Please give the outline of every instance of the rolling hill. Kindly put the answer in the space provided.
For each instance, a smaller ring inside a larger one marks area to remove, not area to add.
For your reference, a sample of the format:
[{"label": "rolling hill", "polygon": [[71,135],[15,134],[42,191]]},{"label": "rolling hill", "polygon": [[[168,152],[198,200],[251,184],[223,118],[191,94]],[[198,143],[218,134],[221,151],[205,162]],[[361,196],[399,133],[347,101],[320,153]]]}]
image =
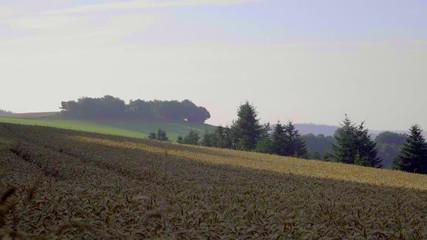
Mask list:
[{"label": "rolling hill", "polygon": [[[59,128],[105,134],[131,137],[142,138],[146,138],[150,132],[155,132],[159,129],[165,130],[170,140],[176,140],[180,135],[183,136],[187,134],[191,130],[197,131],[201,134],[208,130],[212,130],[216,127],[206,124],[198,124],[186,122],[147,122],[125,121],[103,120],[105,121],[89,121],[65,120],[54,118],[46,118],[46,115],[42,114],[21,114],[25,118],[17,117],[0,117],[0,122],[7,123],[21,124],[26,125],[43,126]],[[36,117],[38,116],[44,116],[42,117]]]},{"label": "rolling hill", "polygon": [[51,128],[0,123],[0,194],[1,198],[0,209],[7,209],[0,212],[0,237],[18,236],[22,238],[90,238],[191,239],[427,239],[427,176],[388,170],[236,151],[182,145],[130,138]]},{"label": "rolling hill", "polygon": [[[119,135],[136,137],[141,135],[138,132],[144,134],[144,137],[151,132],[157,131],[159,127],[171,134],[173,141],[180,135],[184,135],[188,133],[190,128],[201,133],[205,131],[206,129],[211,130],[215,128],[215,126],[207,124],[197,124],[185,122],[173,122],[151,121],[143,122],[119,120],[99,121],[80,121],[58,117],[58,112],[35,112],[33,113],[10,113],[3,115],[0,114],[0,122],[10,122],[44,126],[49,126],[76,130],[91,131],[84,126],[89,124],[92,127],[100,125],[96,127],[111,128],[117,128],[126,131],[137,132],[130,135],[129,133],[121,134]],[[294,123],[295,126],[302,135],[311,134],[317,135],[321,134],[327,136],[333,136],[339,126],[309,123]],[[370,134],[373,139],[381,133],[385,131],[375,130],[370,130]],[[33,120],[34,121],[24,121],[5,119],[5,117],[10,118]],[[395,130],[396,133],[407,133],[407,130]],[[120,130],[114,130],[110,129],[109,132],[120,132]],[[107,133],[102,131],[94,131],[101,133]]]}]

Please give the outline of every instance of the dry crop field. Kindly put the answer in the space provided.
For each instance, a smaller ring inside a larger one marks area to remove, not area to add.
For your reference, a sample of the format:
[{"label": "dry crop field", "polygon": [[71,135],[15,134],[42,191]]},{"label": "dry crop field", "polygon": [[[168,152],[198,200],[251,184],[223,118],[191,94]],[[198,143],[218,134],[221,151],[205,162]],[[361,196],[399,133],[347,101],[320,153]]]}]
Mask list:
[{"label": "dry crop field", "polygon": [[67,239],[71,238],[130,239],[427,239],[427,176],[338,164],[288,158],[260,154],[172,144],[41,127],[0,124],[0,238],[37,239]]}]

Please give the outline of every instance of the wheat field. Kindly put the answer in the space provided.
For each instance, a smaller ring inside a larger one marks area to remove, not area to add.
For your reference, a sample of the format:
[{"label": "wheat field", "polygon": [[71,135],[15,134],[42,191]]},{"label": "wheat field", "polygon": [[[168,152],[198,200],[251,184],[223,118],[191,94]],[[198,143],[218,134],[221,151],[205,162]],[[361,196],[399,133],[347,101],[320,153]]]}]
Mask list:
[{"label": "wheat field", "polygon": [[295,159],[261,154],[173,144],[42,127],[26,126],[2,123],[0,129],[0,238],[33,239],[366,239],[427,239],[427,176],[394,171],[315,161]]}]

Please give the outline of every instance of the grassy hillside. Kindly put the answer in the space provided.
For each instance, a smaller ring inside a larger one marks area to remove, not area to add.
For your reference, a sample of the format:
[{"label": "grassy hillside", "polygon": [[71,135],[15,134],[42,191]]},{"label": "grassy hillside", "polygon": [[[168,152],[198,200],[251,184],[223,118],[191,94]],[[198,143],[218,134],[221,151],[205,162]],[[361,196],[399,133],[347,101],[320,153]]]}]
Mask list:
[{"label": "grassy hillside", "polygon": [[67,129],[74,130],[97,133],[130,137],[145,138],[151,132],[156,132],[159,128],[165,130],[171,140],[176,140],[179,135],[186,135],[192,129],[202,133],[206,130],[214,129],[216,127],[205,124],[194,124],[186,122],[147,122],[117,121],[99,121],[95,122],[91,121],[81,121],[34,118],[20,118],[0,117],[0,122],[7,123],[21,124],[25,125],[44,126]]},{"label": "grassy hillside", "polygon": [[25,238],[88,238],[191,239],[216,239],[220,237],[227,239],[427,239],[427,176],[393,171],[243,152],[173,144],[49,128],[6,124],[0,124],[0,195],[4,199],[0,203],[0,237],[12,234]]}]

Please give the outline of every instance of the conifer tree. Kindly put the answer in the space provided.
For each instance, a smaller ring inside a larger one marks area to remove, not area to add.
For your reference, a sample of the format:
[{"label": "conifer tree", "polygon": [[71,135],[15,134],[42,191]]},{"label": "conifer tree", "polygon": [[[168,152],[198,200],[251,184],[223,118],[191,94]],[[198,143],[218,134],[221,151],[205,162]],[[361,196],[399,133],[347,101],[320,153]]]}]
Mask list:
[{"label": "conifer tree", "polygon": [[422,129],[417,125],[413,125],[410,129],[410,134],[407,138],[406,142],[402,148],[399,156],[395,159],[394,164],[394,168],[397,169],[409,172],[427,174],[427,145],[424,138],[422,134]]},{"label": "conifer tree", "polygon": [[333,147],[334,151],[334,159],[339,162],[345,163],[352,164],[375,167],[381,167],[381,159],[377,155],[378,153],[375,142],[370,137],[368,129],[365,128],[363,122],[357,126],[349,119],[347,114],[340,128],[336,131],[335,135],[336,143]]},{"label": "conifer tree", "polygon": [[382,167],[381,160],[378,156],[378,151],[376,147],[376,143],[370,138],[369,131],[364,126],[364,121],[356,129],[356,144],[357,154],[355,157],[355,164],[359,165],[375,167],[379,168]]},{"label": "conifer tree", "polygon": [[291,121],[289,121],[288,124],[283,127],[285,136],[285,150],[284,154],[285,156],[289,156],[301,158],[307,158],[308,156],[306,145],[299,132],[295,127]]},{"label": "conifer tree", "polygon": [[271,138],[272,140],[271,152],[275,154],[284,156],[285,154],[285,150],[286,140],[284,128],[280,122],[279,122],[274,126],[272,134]]},{"label": "conifer tree", "polygon": [[257,113],[254,106],[253,106],[247,102],[240,106],[238,112],[238,119],[233,123],[232,130],[236,144],[236,148],[240,150],[254,150],[257,144],[260,137],[261,130],[261,126],[257,117]]},{"label": "conifer tree", "polygon": [[272,136],[271,135],[272,143],[272,153],[279,155],[303,158],[307,158],[308,156],[306,145],[304,141],[301,137],[298,130],[294,126],[292,122],[288,122],[285,126],[278,122],[273,129]]},{"label": "conifer tree", "polygon": [[355,135],[356,129],[355,124],[351,122],[347,115],[346,116],[341,126],[336,132],[334,136],[336,140],[336,144],[333,145],[334,153],[334,157],[337,162],[347,163],[350,164],[354,163],[355,158],[357,151],[355,147],[356,143],[356,133]]}]

